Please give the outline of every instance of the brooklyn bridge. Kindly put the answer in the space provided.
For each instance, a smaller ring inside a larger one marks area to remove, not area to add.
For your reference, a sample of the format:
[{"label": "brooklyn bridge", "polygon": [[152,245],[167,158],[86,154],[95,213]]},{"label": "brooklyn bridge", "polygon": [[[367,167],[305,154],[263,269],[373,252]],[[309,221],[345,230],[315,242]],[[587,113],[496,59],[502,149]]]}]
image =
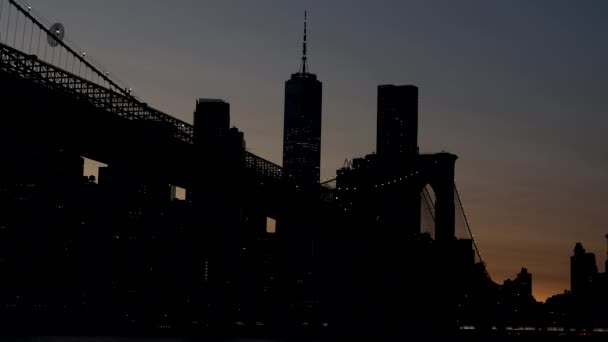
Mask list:
[{"label": "brooklyn bridge", "polygon": [[[392,335],[407,334],[410,330],[456,332],[464,326],[490,327],[495,321],[495,288],[476,245],[454,182],[456,155],[445,152],[423,155],[418,149],[416,136],[405,151],[386,150],[347,162],[330,181],[304,181],[271,162],[246,150],[245,134],[229,124],[230,104],[218,99],[196,99],[192,124],[175,118],[148,105],[83,51],[64,39],[63,25],[52,25],[16,0],[0,0],[0,85],[2,92],[0,123],[0,325],[5,331],[55,333],[127,333],[136,332],[259,334],[372,334],[382,331]],[[95,178],[84,173],[85,159],[102,163]]]}]

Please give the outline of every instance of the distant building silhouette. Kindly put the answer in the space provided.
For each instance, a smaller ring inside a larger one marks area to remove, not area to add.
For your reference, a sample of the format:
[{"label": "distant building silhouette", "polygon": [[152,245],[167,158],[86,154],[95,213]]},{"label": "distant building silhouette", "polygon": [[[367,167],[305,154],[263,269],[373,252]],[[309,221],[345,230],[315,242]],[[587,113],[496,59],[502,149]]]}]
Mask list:
[{"label": "distant building silhouette", "polygon": [[608,273],[608,234],[606,234],[605,237],[607,240],[607,255],[606,255],[607,257],[605,261],[605,266],[603,267],[605,267],[604,271],[607,275]]},{"label": "distant building silhouette", "polygon": [[522,268],[521,271],[514,280],[507,279],[504,283],[503,288],[507,288],[514,296],[519,297],[532,297],[532,275],[528,272],[526,268]]},{"label": "distant building silhouette", "polygon": [[226,135],[230,124],[230,104],[220,99],[208,99],[202,98],[196,101],[196,108],[194,114],[194,136],[195,140],[199,140],[204,137],[218,137]]},{"label": "distant building silhouette", "polygon": [[286,81],[285,88],[284,125],[283,150],[283,166],[285,175],[293,178],[297,181],[303,183],[317,183],[320,178],[321,130],[322,84],[315,74],[308,72],[306,50],[306,20],[305,18],[304,28],[303,55],[299,72],[292,74],[290,80]]},{"label": "distant building silhouette", "polygon": [[[608,314],[606,314],[606,308],[608,305],[608,258],[605,262],[606,267],[604,273],[599,273],[594,277],[592,289],[592,300],[595,304],[595,311],[598,323],[603,324],[603,326],[608,326]],[[608,233],[605,237],[608,239]]]},{"label": "distant building silhouette", "polygon": [[418,87],[411,85],[379,85],[377,97],[377,153],[380,158],[394,160],[412,156],[416,154],[418,150],[417,142],[418,130]]},{"label": "distant building silhouette", "polygon": [[573,255],[570,257],[571,261],[571,291],[566,290],[563,294],[559,294],[547,299],[545,306],[545,314],[549,323],[554,325],[559,324],[570,327],[575,330],[580,329],[592,329],[600,327],[603,329],[608,325],[608,315],[606,315],[606,308],[608,305],[608,273],[599,273],[597,268],[595,254],[586,252],[581,242],[576,242]]},{"label": "distant building silhouette", "polygon": [[536,324],[536,320],[540,311],[539,305],[532,295],[532,274],[523,266],[520,272],[514,280],[506,279],[500,289],[500,294],[499,306],[501,314],[501,319],[507,324],[517,325],[532,324]]},{"label": "distant building silhouette", "polygon": [[587,295],[591,288],[593,279],[598,274],[595,255],[592,253],[587,253],[580,242],[575,244],[574,254],[571,258],[571,291],[573,296],[582,296]]}]

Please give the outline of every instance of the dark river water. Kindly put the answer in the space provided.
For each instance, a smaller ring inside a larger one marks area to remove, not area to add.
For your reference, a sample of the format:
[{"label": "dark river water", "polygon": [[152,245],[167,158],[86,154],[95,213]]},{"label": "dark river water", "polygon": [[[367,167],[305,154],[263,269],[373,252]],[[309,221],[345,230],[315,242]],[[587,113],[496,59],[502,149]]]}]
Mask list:
[{"label": "dark river water", "polygon": [[[254,338],[228,338],[222,339],[202,337],[119,337],[105,336],[101,337],[89,336],[41,336],[39,337],[0,337],[0,341],[29,342],[194,342],[198,341],[205,342],[272,342],[295,341],[293,340],[272,339]],[[299,342],[316,342],[319,340],[296,340]]]}]

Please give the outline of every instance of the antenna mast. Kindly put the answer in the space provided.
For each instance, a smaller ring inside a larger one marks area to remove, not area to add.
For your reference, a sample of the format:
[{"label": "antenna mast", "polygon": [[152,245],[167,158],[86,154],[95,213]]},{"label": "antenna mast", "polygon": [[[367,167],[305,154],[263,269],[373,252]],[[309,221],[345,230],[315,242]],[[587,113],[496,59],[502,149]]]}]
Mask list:
[{"label": "antenna mast", "polygon": [[305,9],[304,17],[304,21],[303,42],[302,58],[301,67],[301,73],[306,75],[307,71],[307,20],[307,12]]}]

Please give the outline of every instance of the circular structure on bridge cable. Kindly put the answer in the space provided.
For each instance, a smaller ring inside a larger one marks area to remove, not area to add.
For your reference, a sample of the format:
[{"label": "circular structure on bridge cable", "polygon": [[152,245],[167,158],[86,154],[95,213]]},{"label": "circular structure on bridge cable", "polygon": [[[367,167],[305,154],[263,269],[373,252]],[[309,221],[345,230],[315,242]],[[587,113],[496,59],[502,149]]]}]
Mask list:
[{"label": "circular structure on bridge cable", "polygon": [[60,23],[55,23],[48,29],[51,33],[51,35],[47,34],[47,38],[48,44],[52,46],[53,47],[57,47],[55,46],[59,45],[59,41],[63,40],[65,33],[64,26]]}]

